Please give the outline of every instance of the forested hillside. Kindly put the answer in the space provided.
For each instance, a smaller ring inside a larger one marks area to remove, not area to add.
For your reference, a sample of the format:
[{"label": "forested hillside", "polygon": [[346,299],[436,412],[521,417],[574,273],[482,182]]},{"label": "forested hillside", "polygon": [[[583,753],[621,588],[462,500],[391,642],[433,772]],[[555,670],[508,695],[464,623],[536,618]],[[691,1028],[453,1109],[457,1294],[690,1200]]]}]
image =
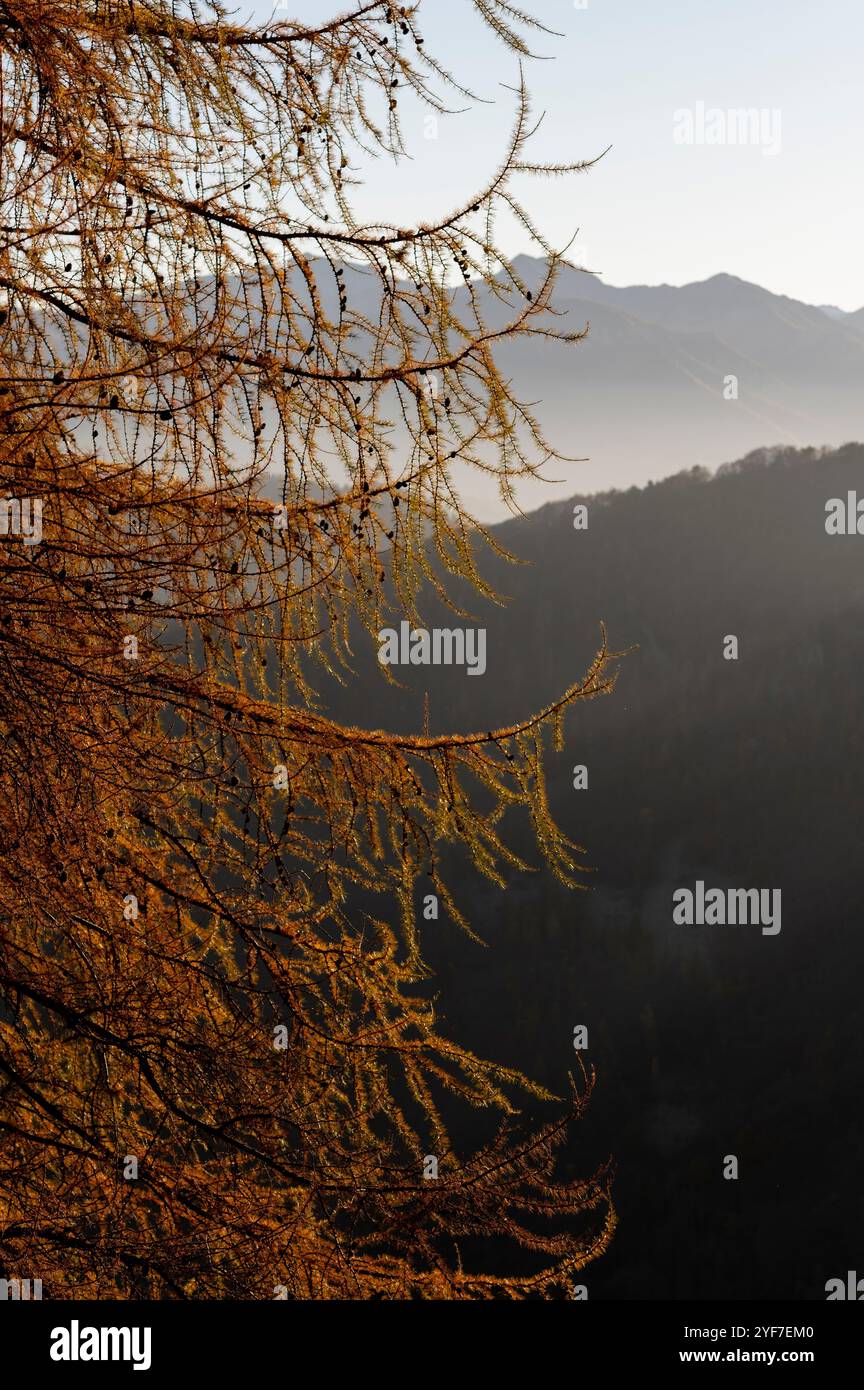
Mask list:
[{"label": "forested hillside", "polygon": [[[420,923],[446,1033],[521,1067],[560,1091],[574,1062],[573,1028],[585,1023],[599,1082],[575,1160],[615,1152],[621,1225],[612,1253],[589,1272],[592,1297],[825,1298],[824,1281],[853,1267],[862,1247],[861,1029],[860,854],[864,725],[858,692],[864,679],[864,537],[826,535],[825,506],[864,480],[864,447],[850,444],[836,451],[764,451],[710,476],[697,470],[642,489],[556,504],[496,529],[494,538],[526,563],[517,566],[487,555],[482,571],[508,603],[500,607],[465,596],[472,617],[455,617],[429,595],[421,608],[427,626],[485,626],[487,671],[475,679],[459,666],[396,667],[401,691],[385,684],[368,636],[357,638],[358,680],[326,692],[331,707],[360,724],[418,730],[428,690],[431,730],[494,728],[552,699],[589,664],[603,619],[613,650],[628,649],[613,696],[576,706],[567,718],[565,751],[546,758],[550,801],[560,823],[585,849],[587,893],[567,894],[548,873],[512,873],[504,895],[453,864],[464,906],[490,949],[473,944],[445,917]],[[754,926],[675,926],[671,893],[699,879],[710,886],[782,888],[782,931],[771,937]],[[526,826],[514,821],[509,836],[534,861]],[[738,1181],[721,1176],[727,1154],[740,1160]],[[587,505],[587,530],[574,529],[574,505]],[[728,635],[739,638],[738,661],[722,657]],[[572,787],[577,763],[588,767],[587,789]]]}]

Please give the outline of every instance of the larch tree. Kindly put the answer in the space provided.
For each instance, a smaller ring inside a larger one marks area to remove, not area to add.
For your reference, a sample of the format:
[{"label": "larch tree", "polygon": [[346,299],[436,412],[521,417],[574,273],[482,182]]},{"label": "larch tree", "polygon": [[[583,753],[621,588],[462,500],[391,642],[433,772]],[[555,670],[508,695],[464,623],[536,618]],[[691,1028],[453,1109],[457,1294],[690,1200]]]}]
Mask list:
[{"label": "larch tree", "polygon": [[[476,546],[491,540],[461,506],[452,469],[481,469],[505,497],[556,454],[496,366],[496,345],[522,337],[569,337],[550,326],[550,298],[559,261],[511,190],[513,172],[564,174],[530,162],[528,97],[520,81],[506,156],[485,187],[430,226],[369,225],[351,211],[364,158],[401,155],[400,102],[444,113],[447,91],[468,95],[424,47],[417,9],[373,0],[325,24],[235,25],[223,9],[149,0],[1,0],[0,9],[0,1275],[41,1278],[51,1298],[551,1297],[608,1244],[615,1223],[606,1165],[581,1182],[561,1177],[561,1143],[592,1089],[588,1070],[549,1122],[523,1120],[524,1100],[542,1089],[439,1034],[416,932],[418,892],[431,885],[448,914],[465,925],[441,869],[444,846],[459,844],[493,881],[517,860],[500,832],[508,807],[528,813],[544,857],[566,881],[579,882],[579,852],[549,819],[543,782],[543,747],[573,703],[609,690],[615,673],[604,642],[592,667],[550,707],[507,729],[436,736],[345,727],[325,716],[314,673],[350,678],[357,631],[375,635],[394,614],[416,620],[424,589],[459,574],[483,591]],[[495,244],[498,212],[516,215],[545,255],[547,274],[532,295]],[[502,0],[465,0],[519,56],[535,23]],[[513,1241],[527,1254],[513,1274],[472,1268],[461,1252],[472,1236]],[[497,1137],[466,1154],[452,1131],[455,1105],[499,1111]]]}]

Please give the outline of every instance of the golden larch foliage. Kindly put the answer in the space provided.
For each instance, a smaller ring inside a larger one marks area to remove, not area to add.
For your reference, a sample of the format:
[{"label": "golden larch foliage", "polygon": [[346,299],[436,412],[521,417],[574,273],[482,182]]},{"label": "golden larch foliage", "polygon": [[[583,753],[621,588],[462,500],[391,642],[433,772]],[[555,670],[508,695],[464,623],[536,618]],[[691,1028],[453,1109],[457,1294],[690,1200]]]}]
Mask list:
[{"label": "golden larch foliage", "polygon": [[[460,503],[452,468],[483,470],[511,503],[517,483],[557,456],[496,366],[497,344],[535,335],[577,339],[552,327],[550,298],[559,262],[511,191],[512,172],[545,172],[526,157],[530,103],[521,82],[503,164],[481,191],[430,226],[367,225],[351,209],[364,157],[401,155],[400,104],[406,98],[439,113],[467,92],[424,48],[417,7],[371,1],[325,24],[237,26],[219,6],[181,8],[164,0],[3,0],[0,4],[0,1058],[0,1274],[41,1277],[50,1297],[518,1297],[555,1292],[608,1244],[614,1223],[607,1167],[581,1182],[560,1176],[560,1143],[591,1092],[589,1072],[551,1124],[521,1125],[517,1098],[543,1090],[439,1036],[415,929],[417,883],[431,884],[449,916],[463,920],[440,869],[444,846],[457,843],[496,882],[517,859],[499,834],[508,807],[527,808],[545,858],[566,881],[578,882],[577,851],[549,819],[543,775],[544,734],[574,702],[609,690],[613,677],[605,641],[592,668],[549,708],[510,728],[453,736],[398,736],[332,722],[315,692],[315,669],[350,680],[353,633],[376,634],[391,613],[415,618],[421,588],[461,575],[486,593],[474,556],[484,534]],[[535,235],[549,270],[533,295],[495,249],[495,213],[507,209]],[[460,1251],[471,1236],[508,1238],[529,1253],[533,1274],[468,1273]],[[464,1103],[501,1112],[498,1137],[468,1155],[451,1138],[453,1106]],[[501,40],[523,55],[533,22],[499,0],[474,4]],[[439,1178],[423,1178],[426,1156],[438,1158]]]}]

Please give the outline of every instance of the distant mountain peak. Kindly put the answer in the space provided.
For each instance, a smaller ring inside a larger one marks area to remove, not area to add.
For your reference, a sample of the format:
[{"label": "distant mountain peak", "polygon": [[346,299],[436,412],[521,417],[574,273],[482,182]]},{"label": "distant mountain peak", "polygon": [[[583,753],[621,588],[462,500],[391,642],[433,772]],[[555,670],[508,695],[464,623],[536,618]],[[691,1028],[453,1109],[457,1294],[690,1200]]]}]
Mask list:
[{"label": "distant mountain peak", "polygon": [[[642,282],[616,286],[603,278],[602,274],[580,266],[575,256],[567,259],[565,266],[570,273],[580,277],[579,288],[584,291],[584,297],[592,299],[638,292],[659,294],[664,293],[678,296],[718,291],[741,302],[747,299],[760,297],[799,305],[807,309],[817,310],[835,321],[847,320],[857,315],[864,319],[864,310],[845,311],[834,305],[813,305],[789,295],[770,290],[752,281],[726,271],[720,271],[704,278],[676,285],[666,281],[650,284]],[[520,278],[528,283],[535,282],[543,275],[545,263],[541,258],[521,253],[509,262]]]}]

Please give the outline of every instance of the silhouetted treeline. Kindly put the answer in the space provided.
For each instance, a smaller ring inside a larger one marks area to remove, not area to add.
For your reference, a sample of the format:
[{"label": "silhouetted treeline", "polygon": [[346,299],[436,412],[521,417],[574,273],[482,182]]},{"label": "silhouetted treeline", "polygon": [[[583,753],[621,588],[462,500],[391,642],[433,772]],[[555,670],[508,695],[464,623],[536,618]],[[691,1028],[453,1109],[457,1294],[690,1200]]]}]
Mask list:
[{"label": "silhouetted treeline", "polygon": [[[556,504],[496,529],[496,537],[527,565],[485,556],[482,572],[509,602],[501,608],[460,592],[474,617],[455,617],[430,595],[422,607],[426,626],[482,625],[487,631],[487,673],[472,679],[463,667],[397,667],[404,691],[386,686],[367,636],[357,638],[357,681],[327,691],[328,707],[359,724],[419,730],[428,690],[431,729],[490,729],[540,707],[587,667],[604,619],[613,649],[631,648],[613,696],[576,707],[568,719],[565,753],[547,756],[550,801],[560,823],[586,850],[588,893],[566,893],[548,873],[513,874],[504,894],[453,863],[463,906],[490,949],[475,945],[445,918],[421,924],[424,948],[433,963],[444,1032],[561,1090],[574,1059],[573,1028],[585,1023],[599,1080],[589,1120],[573,1146],[574,1171],[611,1150],[619,1160],[620,1231],[611,1255],[585,1273],[591,1298],[825,1298],[824,1284],[864,1261],[861,1185],[862,977],[860,844],[864,822],[864,536],[827,536],[825,502],[864,485],[864,445],[832,451],[763,450],[711,477],[699,470],[638,490]],[[762,936],[758,925],[682,927],[672,923],[672,892],[701,878],[710,886],[782,889],[782,931]],[[514,821],[510,841],[530,857],[528,828]],[[739,1180],[723,1180],[725,1156],[739,1158]],[[572,526],[577,501],[588,505],[588,529]],[[573,790],[576,764],[588,766],[588,789]],[[738,637],[739,660],[723,659],[724,638]]]}]

